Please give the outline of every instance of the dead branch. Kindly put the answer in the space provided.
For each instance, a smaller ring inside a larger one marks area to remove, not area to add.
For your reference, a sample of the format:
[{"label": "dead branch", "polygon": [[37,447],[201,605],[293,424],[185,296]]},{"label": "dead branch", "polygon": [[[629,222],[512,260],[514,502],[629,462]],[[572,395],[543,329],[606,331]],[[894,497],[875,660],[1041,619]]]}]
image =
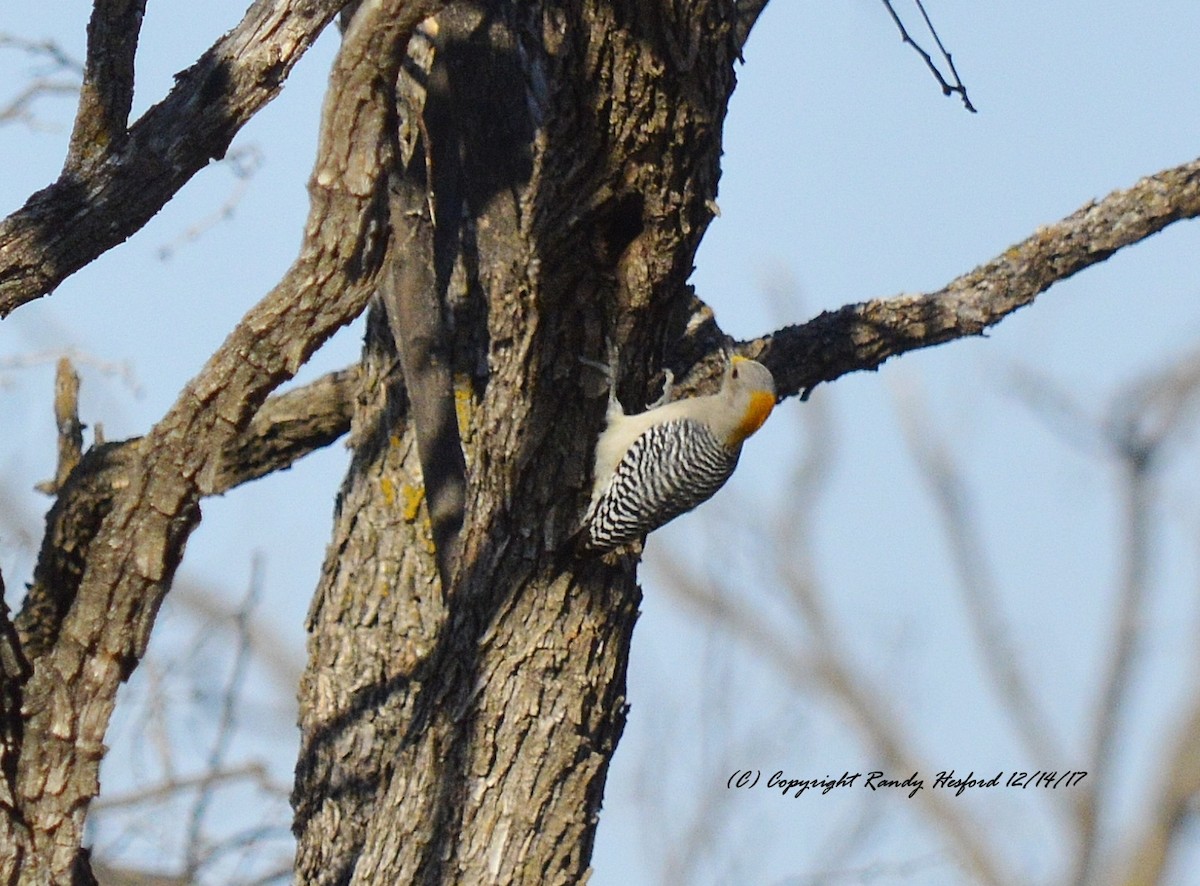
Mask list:
[{"label": "dead branch", "polygon": [[[128,112],[125,99],[125,77],[136,43],[136,34],[118,43],[124,50],[110,63],[88,55],[94,93],[84,97],[102,110],[103,123],[79,123],[66,170],[56,182],[33,195],[22,208],[0,222],[0,319],[27,302],[48,294],[67,277],[140,229],[186,182],[213,159],[222,157],[240,128],[278,92],[294,65],[343,5],[345,0],[281,0],[252,4],[241,22],[217,41],[192,67],[177,75],[175,87],[126,132],[120,122]],[[92,20],[102,30],[135,25],[143,3],[99,3]],[[103,139],[92,147],[84,144],[87,131]],[[130,13],[118,11],[128,4]]]},{"label": "dead branch", "polygon": [[1090,202],[1066,218],[1044,227],[995,258],[932,293],[873,300],[824,313],[802,325],[790,327],[744,344],[746,351],[764,361],[774,373],[781,396],[792,396],[856,370],[874,369],[895,355],[968,336],[979,335],[1014,311],[1029,304],[1051,286],[1180,220],[1200,216],[1200,163],[1200,158],[1142,179],[1131,188],[1114,192],[1098,202]]},{"label": "dead branch", "polygon": [[[37,862],[47,876],[63,877],[78,862],[83,816],[98,788],[97,773],[117,688],[143,655],[160,604],[178,564],[185,541],[199,519],[198,499],[214,490],[222,473],[223,456],[273,388],[292,375],[321,343],[361,311],[371,293],[386,248],[385,190],[378,176],[391,163],[394,94],[378,84],[395,84],[402,51],[414,27],[440,4],[393,0],[363,8],[353,21],[335,62],[311,189],[312,207],[300,256],[278,286],[244,319],[163,419],[134,449],[128,485],[117,491],[95,537],[75,597],[24,689],[29,718],[17,777],[24,818],[38,833],[53,834],[53,844],[38,846]],[[54,772],[67,773],[65,783],[48,780]]]},{"label": "dead branch", "polygon": [[87,31],[87,53],[75,122],[68,149],[65,172],[73,176],[86,175],[87,168],[91,163],[119,152],[125,141],[134,88],[134,61],[146,0],[95,0]]},{"label": "dead branch", "polygon": [[61,487],[82,458],[83,425],[80,421],[78,403],[80,380],[69,359],[64,356],[59,359],[56,370],[54,407],[58,438],[58,455],[54,479],[38,486],[39,491],[54,495]]}]

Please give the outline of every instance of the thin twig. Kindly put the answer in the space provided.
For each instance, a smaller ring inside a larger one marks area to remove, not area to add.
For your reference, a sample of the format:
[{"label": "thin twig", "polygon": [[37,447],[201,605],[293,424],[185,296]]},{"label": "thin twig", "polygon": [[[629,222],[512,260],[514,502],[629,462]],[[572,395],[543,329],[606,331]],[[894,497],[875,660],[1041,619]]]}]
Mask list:
[{"label": "thin twig", "polygon": [[51,131],[54,127],[39,122],[30,109],[31,105],[39,98],[50,95],[78,95],[84,70],[83,63],[72,57],[53,40],[34,41],[0,32],[0,50],[11,49],[22,51],[29,55],[48,61],[49,72],[35,72],[32,78],[16,96],[0,109],[0,124],[11,122],[25,123],[35,130]]},{"label": "thin twig", "polygon": [[1151,507],[1153,497],[1151,470],[1153,460],[1145,450],[1136,453],[1131,449],[1122,480],[1122,514],[1124,546],[1114,640],[1095,716],[1088,769],[1091,774],[1079,802],[1079,849],[1071,882],[1077,886],[1087,886],[1104,867],[1101,856],[1106,847],[1101,839],[1100,818],[1113,780],[1110,776],[1118,734],[1132,682],[1132,675],[1143,632],[1143,617],[1150,565]]},{"label": "thin twig", "polygon": [[912,38],[893,6],[891,0],[882,0],[901,35],[903,42],[911,46],[920,55],[940,86],[945,97],[955,94],[960,96],[966,109],[973,114],[977,112],[967,94],[967,90],[960,78],[950,55],[946,50],[920,0],[914,0],[923,17],[927,27],[947,63],[954,82],[950,83],[938,68],[931,55]]},{"label": "thin twig", "polygon": [[65,51],[56,41],[50,40],[35,41],[6,33],[0,33],[0,49],[16,49],[31,55],[47,59],[58,69],[68,70],[82,77],[84,70],[84,64]]},{"label": "thin twig", "polygon": [[[252,639],[250,620],[253,609],[261,595],[263,562],[261,553],[256,552],[252,558],[251,577],[244,600],[234,617],[237,634],[237,644],[234,661],[223,697],[221,712],[215,739],[205,768],[212,773],[221,769],[235,731],[237,706],[244,683],[246,669],[251,657]],[[185,870],[186,876],[193,879],[202,863],[201,850],[204,819],[212,796],[212,783],[205,783],[197,794],[193,804],[185,841],[186,852]]]},{"label": "thin twig", "polygon": [[78,93],[79,84],[72,81],[61,81],[42,78],[36,78],[30,82],[6,105],[0,108],[0,124],[12,122],[24,123],[34,130],[46,132],[55,130],[54,126],[42,123],[36,118],[30,108],[35,101],[43,96],[58,95],[74,95]]},{"label": "thin twig", "polygon": [[30,369],[50,364],[56,364],[61,360],[69,360],[72,364],[93,369],[105,376],[118,379],[134,397],[141,397],[144,391],[130,361],[109,361],[73,346],[31,352],[0,358],[0,372]]},{"label": "thin twig", "polygon": [[232,150],[221,162],[235,176],[235,183],[228,196],[214,212],[192,224],[172,240],[159,247],[156,251],[157,258],[162,261],[169,261],[183,247],[199,240],[205,233],[233,217],[237,208],[250,188],[251,180],[263,164],[263,153],[257,145],[251,144]]},{"label": "thin twig", "polygon": [[234,767],[218,770],[211,770],[191,776],[182,776],[169,779],[145,789],[139,789],[126,793],[98,798],[93,805],[93,809],[109,812],[119,809],[125,809],[156,804],[169,800],[181,793],[198,790],[202,792],[224,784],[247,781],[258,785],[267,791],[275,793],[287,791],[283,786],[272,783],[265,766],[260,762],[251,762]]}]

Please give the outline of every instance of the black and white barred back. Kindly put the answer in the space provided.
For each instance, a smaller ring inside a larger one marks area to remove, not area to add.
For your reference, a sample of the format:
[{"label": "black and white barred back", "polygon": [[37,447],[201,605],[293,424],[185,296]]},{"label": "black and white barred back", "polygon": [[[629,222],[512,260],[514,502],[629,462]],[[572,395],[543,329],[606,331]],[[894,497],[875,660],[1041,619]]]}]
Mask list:
[{"label": "black and white barred back", "polygon": [[741,446],[731,452],[702,423],[688,419],[680,419],[650,427],[635,440],[618,465],[611,482],[589,510],[585,519],[584,546],[590,550],[607,551],[632,542],[707,500],[725,484],[737,465]]}]

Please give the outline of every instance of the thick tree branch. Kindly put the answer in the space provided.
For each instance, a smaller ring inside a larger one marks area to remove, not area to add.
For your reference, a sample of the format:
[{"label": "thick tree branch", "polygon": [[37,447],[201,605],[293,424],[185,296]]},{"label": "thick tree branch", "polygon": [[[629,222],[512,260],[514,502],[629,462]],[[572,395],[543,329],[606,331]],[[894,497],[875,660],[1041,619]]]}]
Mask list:
[{"label": "thick tree branch", "polygon": [[1047,288],[1180,220],[1200,216],[1200,163],[1198,159],[1144,178],[1127,190],[1114,191],[1099,202],[1090,202],[1065,219],[1038,229],[1033,235],[934,293],[899,296],[846,306],[745,344],[745,350],[763,360],[775,375],[780,396],[807,395],[815,386],[854,371],[874,369],[892,356],[973,335],[979,335],[1014,311],[1029,304]]},{"label": "thick tree branch", "polygon": [[359,371],[356,366],[324,375],[310,384],[269,398],[257,412],[247,428],[227,446],[221,466],[214,478],[211,494],[221,494],[239,485],[289,467],[312,451],[329,445],[349,431],[355,393],[359,382]]},{"label": "thick tree branch", "polygon": [[[108,142],[128,109],[124,92],[136,41],[136,30],[118,42],[122,50],[110,61],[99,60],[94,45],[89,50],[88,72],[67,165],[61,177],[0,223],[0,319],[27,302],[49,293],[64,279],[141,228],[197,172],[225,152],[242,125],[278,93],[290,70],[342,6],[345,0],[257,0],[239,25],[219,39],[192,67],[178,75],[175,88],[132,127],[124,144]],[[89,31],[132,26],[141,16],[134,0],[124,10],[119,0],[100,0]],[[93,105],[99,119],[86,116]]]},{"label": "thick tree branch", "polygon": [[273,388],[292,375],[322,342],[361,311],[373,291],[386,246],[386,190],[380,176],[394,160],[394,90],[402,51],[415,25],[440,4],[389,0],[364,6],[351,24],[334,66],[323,118],[318,160],[310,185],[312,205],[300,256],[279,285],[247,315],[159,424],[136,447],[129,485],[118,492],[94,542],[79,587],[52,646],[37,660],[25,694],[29,716],[17,786],[25,820],[47,839],[38,845],[37,859],[51,879],[64,879],[78,856],[86,806],[98,790],[97,773],[117,689],[142,656],[158,609],[180,559],[185,541],[199,519],[198,500],[219,485],[224,454]]},{"label": "thick tree branch", "polygon": [[[82,456],[80,465],[57,486],[55,502],[47,515],[43,542],[33,577],[16,625],[27,654],[34,659],[55,643],[62,621],[74,600],[93,541],[118,492],[130,485],[142,437],[96,446]],[[208,494],[219,495],[239,485],[287,468],[313,450],[329,445],[348,431],[360,372],[354,367],[327,374],[307,385],[269,398],[255,415],[247,428],[228,443]]]},{"label": "thick tree branch", "polygon": [[78,176],[93,161],[120,149],[125,139],[134,86],[134,61],[146,0],[96,0],[88,27],[87,57],[74,128],[71,137],[65,168]]}]

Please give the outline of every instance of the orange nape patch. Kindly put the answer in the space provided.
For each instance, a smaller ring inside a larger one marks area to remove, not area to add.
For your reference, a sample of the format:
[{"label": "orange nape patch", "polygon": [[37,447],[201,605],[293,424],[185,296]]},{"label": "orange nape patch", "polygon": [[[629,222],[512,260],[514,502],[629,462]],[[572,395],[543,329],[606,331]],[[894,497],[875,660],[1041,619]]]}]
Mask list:
[{"label": "orange nape patch", "polygon": [[772,394],[762,391],[751,393],[749,406],[742,421],[735,429],[734,434],[735,442],[740,442],[756,432],[763,424],[775,406],[775,398]]}]

